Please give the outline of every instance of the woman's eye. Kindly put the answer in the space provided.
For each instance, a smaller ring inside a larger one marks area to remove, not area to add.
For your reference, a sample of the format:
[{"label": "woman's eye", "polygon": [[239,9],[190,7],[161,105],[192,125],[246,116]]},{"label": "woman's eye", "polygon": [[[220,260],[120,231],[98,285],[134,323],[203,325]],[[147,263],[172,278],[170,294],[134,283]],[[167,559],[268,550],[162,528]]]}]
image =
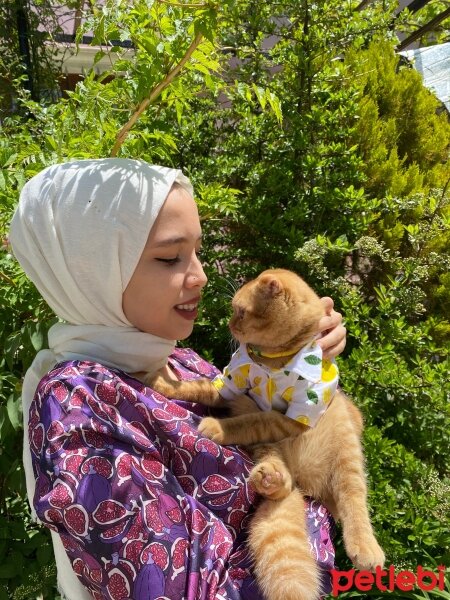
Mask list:
[{"label": "woman's eye", "polygon": [[162,262],[168,265],[174,265],[180,261],[180,258],[177,256],[173,258],[156,258],[157,261]]}]

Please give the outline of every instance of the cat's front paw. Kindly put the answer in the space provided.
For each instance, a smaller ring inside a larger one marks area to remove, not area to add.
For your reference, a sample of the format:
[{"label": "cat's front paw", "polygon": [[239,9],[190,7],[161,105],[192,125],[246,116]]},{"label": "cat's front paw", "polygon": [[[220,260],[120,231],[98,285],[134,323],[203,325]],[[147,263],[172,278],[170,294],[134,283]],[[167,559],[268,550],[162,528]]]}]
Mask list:
[{"label": "cat's front paw", "polygon": [[249,476],[251,484],[258,493],[269,499],[281,499],[287,496],[292,491],[292,479],[289,472],[281,461],[276,460],[272,461],[270,459],[259,463],[253,468]]},{"label": "cat's front paw", "polygon": [[384,567],[385,556],[383,551],[373,535],[364,534],[358,539],[354,539],[346,540],[345,546],[347,554],[355,566],[358,570],[375,571],[377,566]]},{"label": "cat's front paw", "polygon": [[201,435],[210,439],[219,444],[225,444],[225,436],[224,431],[221,424],[219,420],[212,417],[206,417],[202,419],[199,425],[198,430]]}]

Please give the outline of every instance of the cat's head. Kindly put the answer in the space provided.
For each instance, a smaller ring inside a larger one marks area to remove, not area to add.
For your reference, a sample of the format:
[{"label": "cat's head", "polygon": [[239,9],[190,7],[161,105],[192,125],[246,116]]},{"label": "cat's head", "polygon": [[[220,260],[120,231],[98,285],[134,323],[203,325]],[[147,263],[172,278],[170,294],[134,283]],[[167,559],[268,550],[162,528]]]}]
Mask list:
[{"label": "cat's head", "polygon": [[242,343],[255,345],[262,349],[279,351],[303,346],[318,333],[318,324],[320,319],[325,313],[324,307],[319,298],[306,282],[293,272],[282,269],[271,269],[262,272],[257,278],[247,283],[238,290],[232,302],[233,315],[230,321],[230,329],[236,340]]}]

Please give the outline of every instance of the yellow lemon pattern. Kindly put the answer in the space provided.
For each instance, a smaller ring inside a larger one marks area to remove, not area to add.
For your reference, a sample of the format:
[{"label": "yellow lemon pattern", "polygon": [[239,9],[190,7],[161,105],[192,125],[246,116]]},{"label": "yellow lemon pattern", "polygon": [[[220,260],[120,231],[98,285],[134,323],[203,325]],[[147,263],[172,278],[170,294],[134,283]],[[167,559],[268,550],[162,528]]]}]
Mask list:
[{"label": "yellow lemon pattern", "polygon": [[281,396],[283,400],[284,400],[289,403],[292,401],[293,395],[295,388],[292,386],[287,387]]},{"label": "yellow lemon pattern", "polygon": [[236,387],[240,389],[244,389],[246,386],[246,378],[243,376],[239,374],[234,374],[232,377],[233,382]]},{"label": "yellow lemon pattern", "polygon": [[240,367],[239,366],[239,370],[243,377],[247,379],[249,375],[250,366],[251,365],[247,364]]},{"label": "yellow lemon pattern", "polygon": [[266,385],[266,390],[268,399],[271,404],[273,396],[277,389],[276,383],[275,382],[272,378],[268,378]]},{"label": "yellow lemon pattern", "polygon": [[325,359],[322,363],[322,368],[321,375],[322,381],[327,382],[333,381],[337,376],[338,374],[337,368],[335,364]]},{"label": "yellow lemon pattern", "polygon": [[223,397],[230,400],[240,394],[247,394],[256,402],[261,410],[269,410],[273,409],[283,412],[287,416],[313,428],[330,403],[337,389],[338,379],[338,370],[335,362],[322,360],[321,348],[315,344],[311,344],[304,348],[280,369],[276,370],[253,361],[247,352],[246,347],[242,346],[233,356],[223,375],[215,379],[213,383]]},{"label": "yellow lemon pattern", "polygon": [[220,391],[224,386],[225,385],[223,380],[222,380],[220,376],[217,376],[212,382],[213,386],[220,392]]},{"label": "yellow lemon pattern", "polygon": [[325,405],[329,404],[332,398],[333,394],[332,388],[330,387],[328,387],[324,389],[323,394],[323,401]]}]

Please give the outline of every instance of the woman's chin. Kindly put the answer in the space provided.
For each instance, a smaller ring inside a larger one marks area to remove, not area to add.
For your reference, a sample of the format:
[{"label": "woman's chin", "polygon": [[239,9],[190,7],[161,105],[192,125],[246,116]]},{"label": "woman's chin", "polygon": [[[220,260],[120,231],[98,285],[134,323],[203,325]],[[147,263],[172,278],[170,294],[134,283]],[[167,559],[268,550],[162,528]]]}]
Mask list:
[{"label": "woman's chin", "polygon": [[194,326],[194,322],[193,322],[186,324],[184,327],[179,329],[179,334],[174,338],[180,341],[187,339],[191,334],[193,330]]}]

